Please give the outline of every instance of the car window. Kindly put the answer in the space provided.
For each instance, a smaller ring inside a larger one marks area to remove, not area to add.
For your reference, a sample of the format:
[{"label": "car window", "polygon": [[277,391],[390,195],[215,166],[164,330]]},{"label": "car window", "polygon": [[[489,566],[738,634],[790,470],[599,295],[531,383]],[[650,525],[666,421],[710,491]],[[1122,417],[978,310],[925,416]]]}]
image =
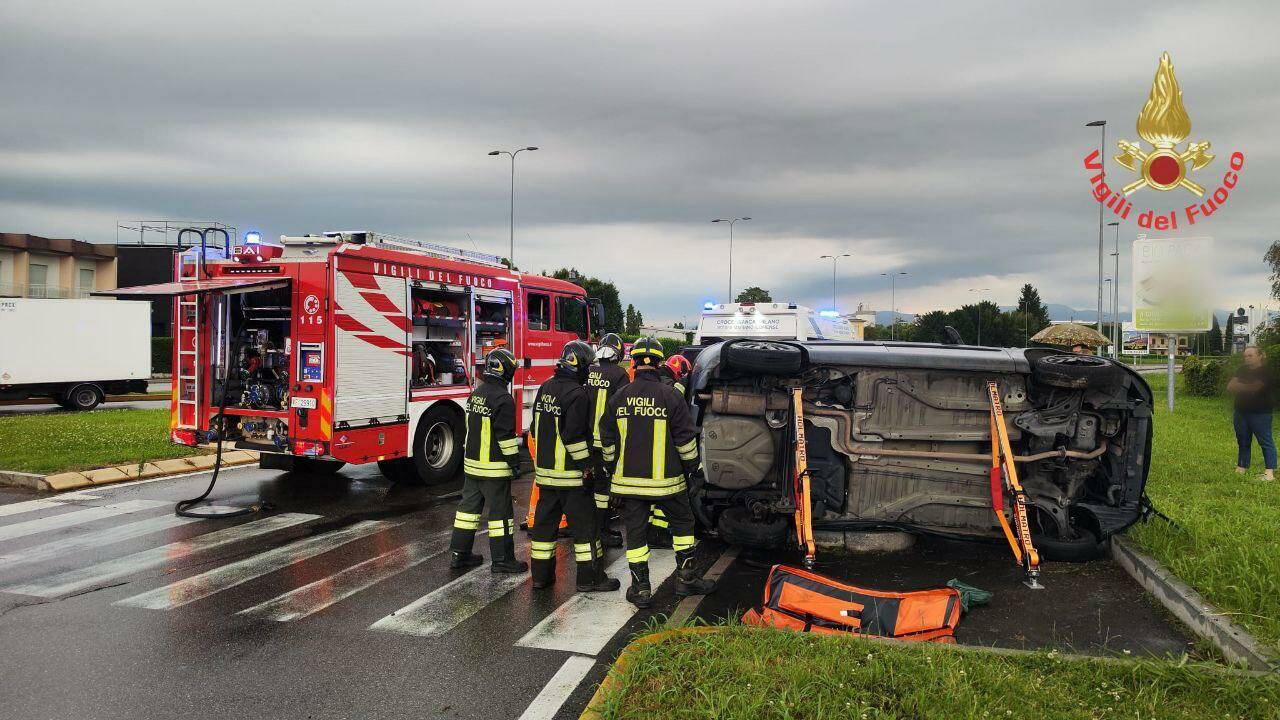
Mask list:
[{"label": "car window", "polygon": [[540,330],[544,331],[550,329],[550,299],[548,295],[529,293],[526,297],[527,325],[529,330]]},{"label": "car window", "polygon": [[587,316],[588,310],[587,305],[583,299],[576,297],[556,297],[556,331],[573,332],[581,339],[586,339],[588,325]]}]

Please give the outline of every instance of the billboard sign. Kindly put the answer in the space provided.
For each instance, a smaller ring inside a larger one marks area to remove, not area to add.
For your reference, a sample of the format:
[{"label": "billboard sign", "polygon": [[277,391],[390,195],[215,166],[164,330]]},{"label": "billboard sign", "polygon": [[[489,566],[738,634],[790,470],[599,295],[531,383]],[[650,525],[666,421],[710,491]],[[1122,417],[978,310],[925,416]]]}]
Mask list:
[{"label": "billboard sign", "polygon": [[1133,322],[1124,322],[1122,328],[1121,352],[1125,355],[1135,355],[1137,356],[1149,354],[1150,348],[1150,337],[1148,333],[1136,330],[1133,326]]},{"label": "billboard sign", "polygon": [[1132,280],[1134,317],[1133,328],[1138,331],[1167,333],[1208,331],[1212,324],[1211,278],[1213,239],[1206,237],[1149,239],[1142,235],[1133,243]]}]

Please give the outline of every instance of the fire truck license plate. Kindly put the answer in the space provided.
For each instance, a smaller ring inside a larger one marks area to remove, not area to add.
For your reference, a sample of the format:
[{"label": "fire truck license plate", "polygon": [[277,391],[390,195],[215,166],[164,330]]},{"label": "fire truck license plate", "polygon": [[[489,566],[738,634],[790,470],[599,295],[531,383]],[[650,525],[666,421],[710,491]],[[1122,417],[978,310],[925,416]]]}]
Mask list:
[{"label": "fire truck license plate", "polygon": [[293,397],[291,400],[291,408],[312,409],[316,409],[317,405],[317,401],[315,398],[297,397]]}]

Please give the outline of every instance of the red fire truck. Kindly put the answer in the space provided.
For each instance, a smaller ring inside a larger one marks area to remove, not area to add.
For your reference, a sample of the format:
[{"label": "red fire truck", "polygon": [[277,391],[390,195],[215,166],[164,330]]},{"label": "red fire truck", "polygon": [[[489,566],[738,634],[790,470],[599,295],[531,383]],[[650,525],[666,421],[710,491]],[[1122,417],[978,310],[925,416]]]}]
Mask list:
[{"label": "red fire truck", "polygon": [[175,317],[171,440],[189,446],[221,437],[236,447],[262,451],[263,467],[334,471],[345,463],[376,463],[393,480],[435,483],[455,477],[462,461],[464,404],[489,349],[505,345],[521,360],[512,391],[524,402],[520,428],[527,425],[538,385],[549,377],[564,343],[587,338],[603,321],[603,305],[569,282],[508,270],[496,256],[372,232],[336,232],[281,239],[280,245],[242,243],[216,257],[201,258],[199,248],[177,255],[174,282],[116,290],[110,294],[126,298],[173,297]]}]

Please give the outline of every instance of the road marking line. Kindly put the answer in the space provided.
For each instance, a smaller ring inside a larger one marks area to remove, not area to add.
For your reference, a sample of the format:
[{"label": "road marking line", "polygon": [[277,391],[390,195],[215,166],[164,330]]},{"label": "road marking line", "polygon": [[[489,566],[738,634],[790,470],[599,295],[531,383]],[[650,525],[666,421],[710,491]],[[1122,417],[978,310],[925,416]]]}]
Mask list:
[{"label": "road marking line", "polygon": [[0,527],[0,542],[48,531],[87,523],[102,519],[167,505],[166,501],[144,500],[132,500],[109,505],[89,507],[70,512],[8,525]]},{"label": "road marking line", "polygon": [[[540,622],[515,644],[519,646],[566,651],[583,655],[597,655],[634,616],[639,609],[625,599],[625,590],[613,592],[576,594]],[[656,590],[676,569],[673,551],[656,549],[651,553],[649,565],[651,586]],[[608,568],[608,574],[623,581],[624,588],[629,582],[628,564],[624,553]]]},{"label": "road marking line", "polygon": [[399,523],[384,521],[363,521],[334,531],[298,540],[137,595],[117,601],[113,605],[162,610],[171,610],[242,584],[335,549],[352,541],[390,529]]},{"label": "road marking line", "polygon": [[82,568],[54,575],[43,580],[0,589],[4,592],[50,598],[64,596],[118,579],[143,570],[181,560],[195,553],[213,549],[317,519],[318,515],[294,513],[285,513],[198,536],[189,540],[176,542]]},{"label": "road marking line", "polygon": [[[35,546],[23,548],[0,556],[0,567],[11,567],[53,560],[76,552],[92,550],[108,545],[122,542],[165,530],[201,521],[197,519],[166,515],[150,518]],[[236,508],[224,508],[230,512]]]},{"label": "road marking line", "polygon": [[[683,625],[694,613],[706,596],[687,596],[676,607],[666,621],[665,627],[674,628]],[[739,549],[735,545],[724,552],[704,575],[706,579],[718,582],[720,578],[737,557]]]},{"label": "road marking line", "polygon": [[552,720],[576,688],[595,665],[595,659],[574,655],[568,658],[519,717],[519,720]]},{"label": "road marking line", "polygon": [[[374,623],[369,629],[429,637],[442,635],[528,580],[528,572],[516,574],[495,574],[483,566],[461,576]],[[528,539],[522,538],[517,542],[516,557],[528,557]]]},{"label": "road marking line", "polygon": [[73,500],[98,499],[97,495],[77,495],[76,497],[62,496],[52,499],[39,499],[0,505],[0,517],[47,509],[67,507]]},{"label": "road marking line", "polygon": [[420,564],[448,549],[449,534],[445,533],[427,540],[415,541],[349,567],[343,570],[241,611],[236,614],[259,617],[280,622],[287,622],[307,617]]}]

